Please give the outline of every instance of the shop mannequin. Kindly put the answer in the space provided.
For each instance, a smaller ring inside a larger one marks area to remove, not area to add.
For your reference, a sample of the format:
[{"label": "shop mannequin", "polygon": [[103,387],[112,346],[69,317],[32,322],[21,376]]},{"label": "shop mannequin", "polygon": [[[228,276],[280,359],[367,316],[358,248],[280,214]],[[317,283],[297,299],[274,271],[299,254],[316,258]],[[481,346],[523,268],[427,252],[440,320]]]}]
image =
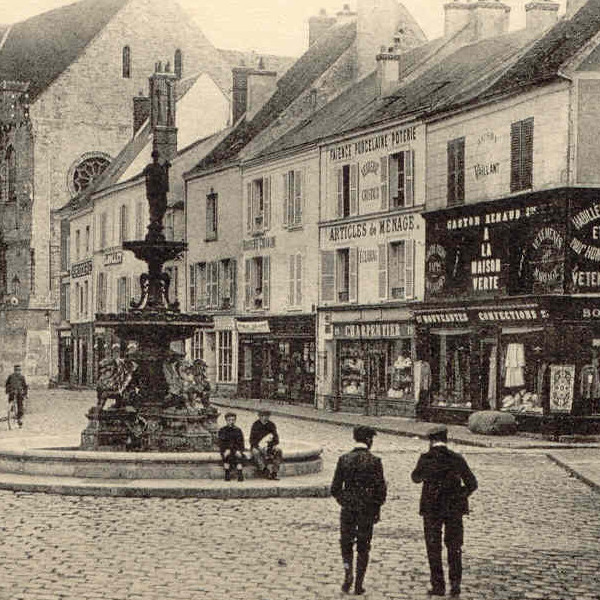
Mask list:
[{"label": "shop mannequin", "polygon": [[588,414],[598,411],[598,405],[600,398],[600,376],[599,365],[600,361],[597,352],[593,352],[591,364],[584,365],[581,370],[580,378],[581,414]]}]

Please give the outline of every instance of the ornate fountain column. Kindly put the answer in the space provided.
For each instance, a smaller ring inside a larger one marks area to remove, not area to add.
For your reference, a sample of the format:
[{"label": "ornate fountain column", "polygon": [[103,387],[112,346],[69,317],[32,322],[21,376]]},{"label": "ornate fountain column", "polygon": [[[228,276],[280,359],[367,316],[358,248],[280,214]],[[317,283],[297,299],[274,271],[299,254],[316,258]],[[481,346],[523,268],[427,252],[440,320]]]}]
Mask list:
[{"label": "ornate fountain column", "polygon": [[195,329],[206,322],[206,316],[181,314],[178,302],[169,302],[169,275],[162,270],[165,262],[176,259],[186,250],[186,242],[166,241],[163,232],[163,220],[167,205],[169,162],[159,163],[159,153],[155,146],[152,156],[153,160],[145,169],[146,191],[150,212],[150,223],[144,240],[124,242],[122,247],[147,264],[147,271],[140,276],[141,296],[126,313],[96,315],[97,326],[112,328],[121,340],[125,340],[132,349],[125,358],[112,358],[101,362],[98,386],[98,404],[88,412],[89,424],[82,434],[82,449],[124,449],[172,451],[206,451],[215,449],[217,412],[208,401],[209,388],[203,361],[190,362],[170,349],[171,343],[191,337]]}]

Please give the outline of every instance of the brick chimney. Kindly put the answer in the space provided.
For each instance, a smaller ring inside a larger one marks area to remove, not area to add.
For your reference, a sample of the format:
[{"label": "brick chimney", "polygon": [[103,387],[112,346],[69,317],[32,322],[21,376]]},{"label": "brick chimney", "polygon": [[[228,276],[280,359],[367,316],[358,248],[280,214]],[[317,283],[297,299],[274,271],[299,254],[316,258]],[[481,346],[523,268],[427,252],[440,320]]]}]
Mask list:
[{"label": "brick chimney", "polygon": [[395,0],[358,0],[357,35],[357,47],[358,77],[362,78],[372,72],[377,66],[376,58],[381,48],[381,43],[388,45],[397,32],[398,25],[402,17],[399,3]]},{"label": "brick chimney", "polygon": [[172,161],[177,153],[177,135],[175,89],[177,76],[170,71],[169,63],[166,63],[164,70],[160,62],[155,65],[155,72],[150,78],[150,119],[155,145],[159,153],[159,162]]},{"label": "brick chimney", "polygon": [[277,72],[265,70],[264,65],[264,60],[260,58],[256,69],[243,66],[233,68],[233,88],[232,92],[233,98],[233,123],[236,123],[242,115],[246,114],[246,119],[250,121],[270,97],[276,88],[276,82]]},{"label": "brick chimney", "polygon": [[150,97],[144,96],[143,91],[140,90],[138,96],[133,97],[133,134],[135,135],[139,130],[143,124],[150,116]]},{"label": "brick chimney", "polygon": [[344,4],[342,10],[336,13],[336,20],[338,24],[345,24],[351,21],[356,20],[357,16],[357,12],[351,10],[349,4]]},{"label": "brick chimney", "polygon": [[400,79],[400,56],[393,46],[388,48],[382,47],[380,53],[376,55],[377,67],[377,80],[379,95],[383,97],[390,95],[398,88]]},{"label": "brick chimney", "polygon": [[327,32],[331,26],[333,26],[336,22],[336,18],[332,16],[328,16],[326,10],[322,8],[320,11],[318,16],[309,17],[309,46],[310,46]]},{"label": "brick chimney", "polygon": [[453,1],[444,5],[445,19],[445,24],[444,33],[445,37],[450,37],[467,26],[471,21],[471,4],[466,2],[463,0],[453,0]]},{"label": "brick chimney", "polygon": [[451,36],[469,25],[470,29],[470,41],[474,42],[504,34],[508,32],[509,23],[510,7],[499,0],[476,0],[472,2],[464,0],[455,0],[444,5],[445,13],[445,36]]},{"label": "brick chimney", "polygon": [[472,26],[474,29],[474,41],[478,41],[484,39],[498,36],[508,32],[509,23],[510,7],[499,0],[479,0],[472,4]]},{"label": "brick chimney", "polygon": [[535,0],[525,5],[526,17],[526,28],[530,29],[542,31],[556,24],[558,17],[559,4],[550,0]]}]

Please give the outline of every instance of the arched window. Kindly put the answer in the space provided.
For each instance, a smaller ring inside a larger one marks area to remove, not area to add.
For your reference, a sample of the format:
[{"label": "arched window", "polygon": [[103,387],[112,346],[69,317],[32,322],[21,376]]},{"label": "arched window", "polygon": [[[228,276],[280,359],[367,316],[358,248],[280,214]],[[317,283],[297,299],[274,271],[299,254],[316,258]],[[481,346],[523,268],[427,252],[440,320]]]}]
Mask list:
[{"label": "arched window", "polygon": [[131,50],[129,46],[124,46],[122,52],[122,78],[131,78]]},{"label": "arched window", "polygon": [[9,146],[6,153],[7,173],[8,200],[10,201],[16,199],[17,179],[16,154],[13,147]]},{"label": "arched window", "polygon": [[183,72],[183,59],[181,50],[177,49],[174,56],[174,72],[177,77],[181,79]]}]

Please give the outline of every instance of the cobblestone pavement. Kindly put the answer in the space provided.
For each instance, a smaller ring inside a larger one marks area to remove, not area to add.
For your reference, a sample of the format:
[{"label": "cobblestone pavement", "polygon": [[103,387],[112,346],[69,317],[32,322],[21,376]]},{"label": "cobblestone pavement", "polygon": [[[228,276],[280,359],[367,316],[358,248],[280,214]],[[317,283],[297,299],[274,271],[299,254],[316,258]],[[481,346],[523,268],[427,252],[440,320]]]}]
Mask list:
[{"label": "cobblestone pavement", "polygon": [[[76,497],[0,492],[0,600],[122,600],[191,600],[203,598],[218,600],[301,600],[340,599],[341,569],[338,544],[338,507],[332,499],[182,500]],[[464,599],[517,600],[523,599],[600,600],[600,495],[547,459],[541,452],[461,448],[481,483],[472,500],[472,514],[466,519]],[[428,577],[421,525],[417,510],[419,487],[410,482],[410,472],[426,443],[415,439],[378,435],[373,450],[382,457],[390,489],[380,524],[376,526],[371,562],[366,581],[367,599],[425,599]],[[88,393],[81,400],[70,393],[51,392],[36,399],[22,432],[9,432],[11,436],[37,431],[54,432],[84,425],[82,413],[94,400]],[[339,454],[351,447],[350,430],[337,426],[277,418],[281,436],[321,442],[328,476]],[[254,415],[239,411],[239,423],[246,433]]]}]

